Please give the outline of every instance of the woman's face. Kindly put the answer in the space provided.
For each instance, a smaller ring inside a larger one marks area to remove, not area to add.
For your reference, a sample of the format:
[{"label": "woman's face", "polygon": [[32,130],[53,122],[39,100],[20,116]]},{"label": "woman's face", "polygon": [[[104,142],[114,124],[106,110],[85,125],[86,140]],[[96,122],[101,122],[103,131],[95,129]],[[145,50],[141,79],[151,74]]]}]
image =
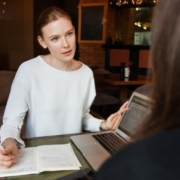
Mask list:
[{"label": "woman's face", "polygon": [[38,40],[42,47],[47,48],[48,48],[52,56],[52,57],[65,62],[72,60],[74,56],[76,48],[75,39],[75,31],[71,21],[66,18],[61,18],[48,24],[42,28],[43,38],[39,36],[38,35]]}]

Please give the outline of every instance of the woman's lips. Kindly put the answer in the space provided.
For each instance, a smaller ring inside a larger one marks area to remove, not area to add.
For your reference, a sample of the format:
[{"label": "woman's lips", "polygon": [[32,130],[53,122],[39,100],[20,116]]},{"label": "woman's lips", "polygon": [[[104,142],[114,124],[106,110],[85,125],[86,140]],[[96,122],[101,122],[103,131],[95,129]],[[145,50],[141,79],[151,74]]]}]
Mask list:
[{"label": "woman's lips", "polygon": [[68,50],[70,51],[67,51],[63,53],[62,54],[66,56],[72,55],[71,54],[72,50]]}]

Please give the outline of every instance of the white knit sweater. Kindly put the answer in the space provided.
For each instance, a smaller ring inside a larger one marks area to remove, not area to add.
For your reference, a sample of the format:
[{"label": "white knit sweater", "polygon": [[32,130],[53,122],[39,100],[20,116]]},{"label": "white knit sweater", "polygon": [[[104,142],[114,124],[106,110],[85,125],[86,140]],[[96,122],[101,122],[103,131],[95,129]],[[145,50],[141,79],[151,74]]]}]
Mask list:
[{"label": "white knit sweater", "polygon": [[20,132],[26,112],[28,112],[27,121],[25,127],[25,137],[35,137],[57,135],[77,133],[81,133],[82,127],[87,130],[92,131],[99,131],[100,121],[89,114],[89,109],[95,97],[95,88],[92,70],[82,63],[82,67],[78,70],[69,72],[57,70],[49,65],[39,56],[26,62],[25,62],[19,67],[12,85],[10,94],[3,119],[3,124],[0,131],[1,141],[2,143],[8,137],[14,138],[19,142],[21,147],[24,147],[24,143],[20,138]]}]

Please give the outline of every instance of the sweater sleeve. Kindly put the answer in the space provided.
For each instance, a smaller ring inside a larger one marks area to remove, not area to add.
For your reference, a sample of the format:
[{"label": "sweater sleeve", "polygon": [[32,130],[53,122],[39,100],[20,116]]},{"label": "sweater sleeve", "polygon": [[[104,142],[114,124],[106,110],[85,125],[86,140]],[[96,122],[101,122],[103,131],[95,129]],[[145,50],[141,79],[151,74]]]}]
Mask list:
[{"label": "sweater sleeve", "polygon": [[25,145],[21,138],[20,137],[21,130],[23,123],[24,118],[28,109],[26,93],[25,89],[22,85],[22,81],[24,80],[25,76],[22,70],[18,70],[18,71],[12,84],[10,94],[8,100],[3,118],[3,124],[0,131],[1,144],[5,139],[9,138],[13,138],[16,139],[19,144],[20,149],[21,148],[25,146]]},{"label": "sweater sleeve", "polygon": [[89,110],[86,110],[88,111],[84,114],[83,121],[83,129],[85,129],[87,131],[95,132],[99,131],[100,123],[101,125],[102,120],[96,118],[92,116],[89,112]]}]

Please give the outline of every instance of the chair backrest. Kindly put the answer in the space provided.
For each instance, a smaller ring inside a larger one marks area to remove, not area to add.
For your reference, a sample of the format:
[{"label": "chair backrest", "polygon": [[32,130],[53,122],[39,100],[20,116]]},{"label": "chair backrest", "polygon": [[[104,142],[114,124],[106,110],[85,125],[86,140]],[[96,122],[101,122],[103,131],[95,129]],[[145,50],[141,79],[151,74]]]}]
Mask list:
[{"label": "chair backrest", "polygon": [[105,69],[101,69],[100,68],[93,70],[94,75],[102,75],[111,74],[111,72]]},{"label": "chair backrest", "polygon": [[138,66],[138,70],[139,74],[141,74],[147,76],[151,76],[152,74],[152,68],[151,64],[149,60],[150,58],[149,56],[150,50],[140,50],[139,53]]},{"label": "chair backrest", "polygon": [[9,95],[11,86],[12,83],[16,73],[16,71],[12,71],[4,70],[5,71],[0,71],[0,93],[1,91],[0,95],[0,99],[7,99]]},{"label": "chair backrest", "polygon": [[153,84],[146,84],[139,86],[136,90],[135,88],[135,92],[137,92],[146,96],[151,97],[152,97],[153,89]]},{"label": "chair backrest", "polygon": [[6,102],[8,98],[10,91],[11,85],[15,76],[16,72],[15,71],[1,70],[0,71],[0,127],[2,124],[2,120],[6,104]]},{"label": "chair backrest", "polygon": [[1,105],[0,108],[0,127],[2,124],[2,119],[4,114],[5,106],[6,105]]},{"label": "chair backrest", "polygon": [[101,77],[102,76],[106,75],[111,74],[111,72],[105,69],[97,69],[93,70],[93,71],[95,83],[96,89],[97,91],[99,87],[103,87],[106,86],[106,83],[102,82]]},{"label": "chair backrest", "polygon": [[149,51],[151,50],[140,50],[139,53],[139,64],[138,62],[139,66],[138,64],[139,68],[151,68],[150,62],[149,59]]},{"label": "chair backrest", "polygon": [[112,66],[117,66],[119,67],[121,62],[125,62],[127,67],[129,67],[131,62],[130,61],[130,50],[128,49],[111,49],[110,52],[110,60],[109,65]]}]

